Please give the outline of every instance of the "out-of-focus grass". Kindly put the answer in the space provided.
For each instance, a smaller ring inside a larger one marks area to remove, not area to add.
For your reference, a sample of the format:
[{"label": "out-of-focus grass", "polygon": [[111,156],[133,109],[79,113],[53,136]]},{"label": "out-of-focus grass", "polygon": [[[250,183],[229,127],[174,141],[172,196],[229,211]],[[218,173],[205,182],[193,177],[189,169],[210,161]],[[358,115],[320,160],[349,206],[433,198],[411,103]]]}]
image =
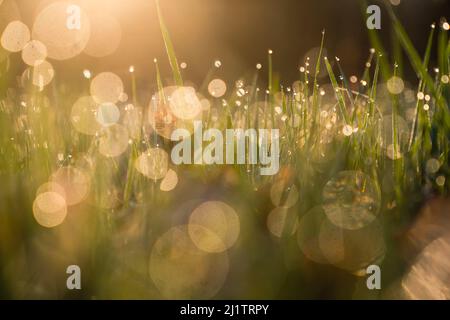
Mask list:
[{"label": "out-of-focus grass", "polygon": [[[321,55],[327,40],[323,34],[317,63],[311,78],[307,63],[294,87],[282,88],[274,76],[271,52],[268,57],[267,93],[258,74],[249,80],[245,97],[238,97],[233,90],[225,100],[213,99],[211,105],[220,111],[218,120],[206,122],[223,130],[239,123],[248,128],[280,128],[280,173],[275,177],[261,177],[257,165],[178,168],[182,182],[178,189],[168,194],[161,193],[155,181],[143,178],[134,168],[135,161],[141,151],[157,144],[170,151],[171,142],[145,130],[132,141],[126,154],[116,159],[106,159],[97,152],[99,136],[87,137],[74,131],[69,122],[71,106],[77,95],[87,93],[55,82],[48,89],[40,93],[28,83],[24,90],[8,89],[0,103],[0,171],[2,183],[0,191],[0,249],[1,263],[0,297],[64,297],[63,288],[51,288],[51,272],[39,280],[35,279],[42,271],[43,260],[34,260],[35,251],[49,253],[55,265],[82,261],[90,276],[81,297],[160,297],[148,278],[145,261],[150,243],[173,222],[166,213],[176,209],[174,204],[191,192],[193,197],[206,197],[211,193],[234,199],[248,211],[240,235],[249,242],[236,253],[237,257],[251,256],[250,268],[233,274],[222,297],[278,297],[274,289],[261,285],[262,278],[281,286],[286,272],[284,266],[276,264],[262,267],[264,275],[253,275],[260,259],[267,264],[266,254],[275,254],[281,259],[297,261],[300,251],[294,250],[288,228],[301,216],[319,203],[323,187],[337,172],[345,170],[362,171],[370,176],[381,199],[381,217],[387,221],[386,237],[392,240],[391,230],[400,230],[412,220],[419,204],[430,195],[448,195],[450,186],[449,159],[450,116],[448,107],[449,85],[440,82],[440,75],[448,75],[450,48],[446,30],[439,29],[437,48],[439,70],[434,81],[429,65],[436,28],[431,30],[425,56],[421,59],[402,26],[388,5],[395,35],[394,41],[408,57],[408,61],[417,74],[418,88],[416,94],[430,95],[429,110],[424,110],[425,99],[417,99],[413,119],[408,128],[406,144],[400,131],[399,118],[405,111],[400,96],[384,90],[388,103],[378,100],[380,74],[385,82],[407,67],[400,61],[388,62],[387,55],[375,31],[368,31],[375,51],[370,54],[360,82],[351,84],[336,60],[339,71],[335,71],[329,58]],[[34,240],[45,236],[32,218],[31,207],[35,191],[57,168],[69,164],[82,166],[92,174],[92,189],[88,203],[77,206],[62,230],[48,231],[60,243],[55,247],[36,247]],[[270,184],[280,178],[285,179],[288,187],[298,185],[301,201],[291,210],[284,226],[281,251],[272,244],[264,226]],[[173,84],[181,86],[183,81],[172,42],[157,1],[161,30],[172,70]],[[314,284],[305,285],[302,270],[293,268],[303,287],[285,294],[289,296],[304,297],[316,295]],[[323,59],[333,89],[322,94],[318,77]],[[28,270],[17,270],[17,278],[9,278],[16,262],[23,259],[28,263]],[[438,159],[441,165],[438,172],[430,174],[425,168],[429,159]],[[388,138],[384,137],[383,113],[393,115]],[[163,94],[163,82],[157,67],[155,90]],[[132,78],[133,104],[139,104],[135,82]],[[248,276],[250,282],[244,287],[238,279]],[[7,74],[8,63],[2,63],[2,78]],[[444,184],[436,184],[436,176],[446,177]],[[129,277],[125,280],[115,277],[121,271]],[[325,109],[325,99],[332,102],[331,109]],[[109,208],[111,193],[117,203]],[[246,105],[246,110],[236,105],[236,100]],[[337,276],[345,279],[347,275],[334,271]],[[387,142],[393,143],[390,157]],[[192,185],[199,185],[200,192],[194,191]],[[117,279],[117,288],[108,279]],[[21,279],[21,271],[28,275],[27,279]],[[18,280],[24,288],[17,288]]]}]

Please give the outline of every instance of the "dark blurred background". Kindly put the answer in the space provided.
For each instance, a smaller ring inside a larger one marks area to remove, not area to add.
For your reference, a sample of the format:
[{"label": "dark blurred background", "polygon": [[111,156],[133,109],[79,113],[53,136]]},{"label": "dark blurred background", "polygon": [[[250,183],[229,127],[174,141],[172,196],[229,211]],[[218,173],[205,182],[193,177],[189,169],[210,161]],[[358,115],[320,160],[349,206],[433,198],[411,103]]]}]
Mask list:
[{"label": "dark blurred background", "polygon": [[[216,59],[222,60],[222,67],[218,74],[228,80],[236,79],[246,71],[254,69],[257,62],[266,66],[267,52],[269,48],[274,50],[274,69],[279,71],[282,82],[290,84],[298,75],[298,66],[307,52],[320,44],[321,30],[326,29],[326,46],[329,56],[339,56],[346,73],[359,75],[362,71],[370,46],[368,39],[365,18],[362,12],[361,1],[357,0],[160,0],[161,6],[180,62],[186,62],[188,66],[184,73],[186,78],[198,83],[202,81]],[[122,39],[120,47],[113,55],[103,58],[91,58],[83,55],[64,63],[65,76],[72,75],[67,69],[68,63],[77,76],[84,67],[99,71],[109,70],[119,72],[126,71],[129,65],[135,65],[139,79],[154,80],[154,70],[153,59],[158,57],[165,74],[169,76],[170,72],[161,36],[154,2],[150,0],[89,0],[118,18],[122,27]],[[395,3],[401,2],[395,8],[418,50],[424,51],[430,24],[449,14],[449,0],[391,0]],[[31,27],[33,18],[39,8],[44,7],[42,3],[35,0],[21,0],[17,2],[25,19]],[[388,49],[391,41],[388,16],[383,8],[381,35]],[[382,5],[381,1],[373,0],[368,3]]]}]

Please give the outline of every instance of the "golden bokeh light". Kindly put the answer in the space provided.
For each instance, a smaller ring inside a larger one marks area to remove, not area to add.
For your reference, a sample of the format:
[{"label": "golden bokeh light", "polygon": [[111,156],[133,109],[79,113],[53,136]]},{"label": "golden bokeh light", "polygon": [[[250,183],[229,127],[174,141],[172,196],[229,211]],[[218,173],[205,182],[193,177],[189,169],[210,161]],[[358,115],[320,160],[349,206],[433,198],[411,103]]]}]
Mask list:
[{"label": "golden bokeh light", "polygon": [[[153,95],[149,105],[148,116],[148,121],[155,132],[159,135],[167,139],[171,139],[171,136],[174,130],[179,129],[185,129],[192,134],[194,130],[192,122],[194,120],[202,120],[202,112],[199,111],[194,119],[188,120],[180,119],[175,115],[169,102],[172,95],[179,87],[174,86],[166,87]],[[200,103],[203,112],[203,105],[200,101]]]},{"label": "golden bokeh light", "polygon": [[223,80],[219,79],[215,79],[211,81],[208,86],[208,91],[212,97],[219,98],[224,96],[226,92],[227,88],[226,84]]},{"label": "golden bokeh light", "polygon": [[371,178],[367,175],[359,171],[341,171],[324,186],[322,197],[323,199],[323,208],[328,218],[332,223],[341,228],[352,230],[360,229],[374,221],[379,213],[380,205],[380,197],[376,188]]},{"label": "golden bokeh light", "polygon": [[176,172],[174,170],[170,169],[169,169],[166,174],[164,178],[161,182],[160,186],[160,190],[166,192],[173,191],[171,190],[175,189],[178,183],[178,176]]},{"label": "golden bokeh light", "polygon": [[292,223],[288,223],[290,222],[288,218],[289,214],[288,208],[284,207],[279,207],[272,210],[269,214],[267,218],[267,226],[270,232],[275,236],[281,238],[283,234],[284,230],[286,230],[286,234],[290,235],[294,235],[297,229],[297,219],[293,219]]},{"label": "golden bokeh light", "polygon": [[59,1],[50,4],[41,11],[36,18],[32,30],[32,38],[41,41],[47,48],[49,57],[56,60],[64,60],[72,58],[81,53],[88,43],[90,36],[90,21],[87,15],[82,8],[70,2],[64,1]]},{"label": "golden bokeh light", "polygon": [[332,264],[339,268],[346,270],[352,273],[359,273],[366,269],[369,265],[381,263],[384,258],[386,249],[383,234],[383,230],[380,223],[376,220],[370,224],[362,228],[355,230],[342,229],[333,224],[326,218],[321,225],[319,237],[319,244],[321,251],[326,259]]},{"label": "golden bokeh light", "polygon": [[432,174],[438,172],[441,166],[441,164],[439,160],[437,159],[431,158],[433,159],[429,159],[426,163],[426,169],[427,173]]},{"label": "golden bokeh light", "polygon": [[217,201],[208,201],[197,207],[192,213],[189,219],[189,235],[196,246],[200,249],[206,252],[222,252],[227,250],[233,246],[237,241],[240,231],[240,222],[239,217],[233,208],[223,202]]},{"label": "golden bokeh light", "polygon": [[67,207],[66,202],[64,198],[61,194],[54,192],[44,192],[37,195],[37,196],[33,204],[33,214],[37,222],[42,226],[48,228],[52,228],[57,226],[61,224],[65,220],[67,213]]},{"label": "golden bokeh light", "polygon": [[225,281],[229,267],[228,257],[225,252],[217,254],[209,254],[200,250],[192,243],[187,230],[187,226],[178,226],[171,229],[161,236],[155,243],[152,249],[150,258],[149,269],[150,276],[154,283],[161,293],[164,298],[171,299],[209,299],[214,297],[221,288]]},{"label": "golden bokeh light", "polygon": [[119,124],[114,124],[103,129],[100,134],[99,143],[99,152],[103,155],[107,157],[117,157],[124,153],[127,149],[129,145],[129,139],[128,130],[123,126]]},{"label": "golden bokeh light", "polygon": [[75,129],[79,132],[88,135],[94,135],[100,131],[101,127],[96,118],[96,114],[98,106],[97,104],[91,96],[84,96],[77,99],[72,108],[71,115],[71,122]]},{"label": "golden bokeh light", "polygon": [[176,117],[182,120],[191,120],[196,118],[202,111],[202,105],[193,87],[177,87],[169,97],[169,105],[172,112]]},{"label": "golden bokeh light", "polygon": [[319,244],[319,240],[320,230],[323,222],[327,219],[325,214],[321,206],[317,206],[312,209],[302,216],[299,222],[297,232],[297,243],[301,250],[304,255],[309,259],[317,263],[324,264],[329,263],[328,259],[323,255]]},{"label": "golden bokeh light", "polygon": [[84,49],[84,53],[97,58],[104,57],[112,54],[116,51],[120,44],[122,33],[121,25],[115,17],[103,11],[97,10],[89,10],[88,13],[91,25],[91,32],[89,41]]},{"label": "golden bokeh light", "polygon": [[92,81],[90,87],[90,91],[91,95],[96,102],[100,104],[103,103],[115,103],[119,101],[119,99],[123,92],[124,88],[121,78],[117,75],[111,72],[104,72],[97,75]]},{"label": "golden bokeh light", "polygon": [[280,179],[280,180],[274,183],[271,188],[270,193],[271,200],[274,206],[279,207],[292,208],[298,201],[299,197],[299,193],[297,188],[295,184],[289,185],[284,179]]},{"label": "golden bokeh light", "polygon": [[148,178],[155,180],[163,179],[166,175],[168,171],[168,167],[169,157],[166,151],[160,148],[151,148],[143,153],[136,159],[135,168],[142,174]]},{"label": "golden bokeh light", "polygon": [[37,196],[42,193],[49,192],[57,193],[61,195],[64,199],[66,196],[65,191],[63,187],[56,183],[51,181],[41,185],[37,190],[36,192],[36,196]]},{"label": "golden bokeh light", "polygon": [[88,195],[90,188],[91,183],[90,178],[84,171],[79,168],[72,166],[66,166],[59,169],[51,176],[50,181],[57,184],[63,188],[65,193],[65,198],[68,206],[72,206],[78,204],[84,200]]},{"label": "golden bokeh light", "polygon": [[20,52],[26,45],[30,40],[30,32],[28,27],[22,22],[17,20],[9,23],[6,27],[1,36],[0,42],[3,48],[8,51],[13,52]]},{"label": "golden bokeh light", "polygon": [[30,66],[36,66],[44,62],[47,57],[47,49],[45,45],[41,42],[37,40],[32,40],[26,44],[22,51],[22,58],[25,63]]},{"label": "golden bokeh light", "polygon": [[43,61],[43,62],[36,66],[27,68],[22,75],[22,84],[26,84],[31,82],[34,86],[38,87],[39,91],[41,91],[49,84],[50,84],[54,77],[55,73],[53,66],[47,61]]}]

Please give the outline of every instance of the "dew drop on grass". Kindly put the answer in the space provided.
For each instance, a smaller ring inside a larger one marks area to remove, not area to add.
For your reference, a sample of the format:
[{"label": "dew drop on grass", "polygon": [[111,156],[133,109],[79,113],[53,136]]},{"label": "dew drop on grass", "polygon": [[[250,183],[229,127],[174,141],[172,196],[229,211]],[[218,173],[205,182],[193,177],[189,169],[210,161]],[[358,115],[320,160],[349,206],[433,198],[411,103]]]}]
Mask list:
[{"label": "dew drop on grass", "polygon": [[87,69],[83,70],[83,75],[86,79],[90,79],[92,76],[91,71]]},{"label": "dew drop on grass", "polygon": [[242,88],[241,88],[237,90],[237,96],[239,97],[243,97],[246,93],[244,89]]},{"label": "dew drop on grass", "polygon": [[342,130],[343,134],[346,136],[351,136],[353,133],[353,128],[349,125],[345,125]]}]

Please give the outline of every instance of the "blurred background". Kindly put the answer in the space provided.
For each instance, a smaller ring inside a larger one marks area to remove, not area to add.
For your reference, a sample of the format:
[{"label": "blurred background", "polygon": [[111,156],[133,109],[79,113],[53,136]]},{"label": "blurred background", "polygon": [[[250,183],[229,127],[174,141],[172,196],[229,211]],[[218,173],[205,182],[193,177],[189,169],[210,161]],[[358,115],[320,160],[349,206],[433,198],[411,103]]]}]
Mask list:
[{"label": "blurred background", "polygon": [[[298,79],[298,66],[304,62],[305,57],[310,50],[319,46],[322,30],[326,30],[326,48],[330,56],[346,57],[341,64],[348,74],[359,74],[364,66],[370,46],[360,0],[322,0],[318,1],[298,0],[235,0],[221,1],[199,0],[163,0],[161,6],[180,62],[186,62],[188,67],[184,72],[186,78],[198,83],[202,81],[216,59],[220,59],[225,67],[221,69],[223,79],[232,80],[240,76],[243,70],[252,69],[258,63],[266,64],[268,48],[274,50],[274,69],[278,72],[285,85],[289,84]],[[128,65],[135,65],[141,82],[149,79],[155,73],[153,59],[158,57],[164,74],[168,74],[170,70],[165,54],[154,2],[143,0],[130,0],[125,2],[118,0],[97,0],[85,2],[104,12],[113,14],[120,22],[121,36],[120,45],[113,54],[100,58],[90,58],[85,55],[80,55],[64,66],[65,71],[62,77],[77,76],[84,67],[96,72],[113,69],[126,71]],[[438,21],[449,8],[449,3],[445,0],[395,0],[396,10],[419,52],[424,52],[430,23]],[[24,21],[30,25],[40,8],[44,7],[47,1],[19,0],[17,4]],[[380,1],[370,1],[382,7],[382,28],[380,34],[388,49],[391,42],[391,32],[387,15]]]}]

